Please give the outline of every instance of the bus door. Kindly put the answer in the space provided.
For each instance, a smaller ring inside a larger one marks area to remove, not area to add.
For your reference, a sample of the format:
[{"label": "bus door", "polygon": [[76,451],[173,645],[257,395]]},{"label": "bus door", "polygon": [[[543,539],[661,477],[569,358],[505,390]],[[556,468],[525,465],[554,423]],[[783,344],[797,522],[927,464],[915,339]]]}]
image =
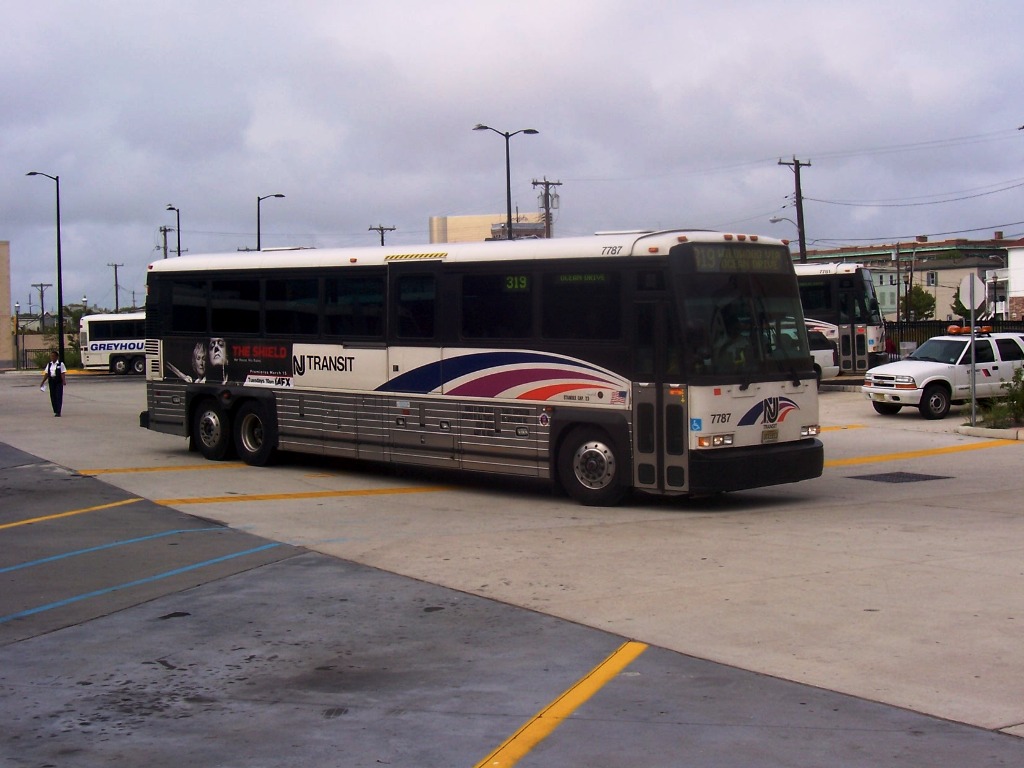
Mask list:
[{"label": "bus door", "polygon": [[667,301],[640,302],[636,306],[634,333],[634,368],[636,372],[632,391],[633,413],[633,481],[636,488],[662,492],[685,492],[689,489],[687,438],[688,419],[687,414],[686,389],[682,381],[682,362],[672,307]]},{"label": "bus door", "polygon": [[854,373],[866,371],[869,366],[867,325],[855,322],[861,309],[863,288],[862,283],[851,276],[841,276],[837,283],[838,346],[840,370],[844,373]]},{"label": "bus door", "polygon": [[423,258],[389,262],[389,276],[391,297],[388,336],[388,386],[394,394],[386,398],[383,410],[387,433],[386,440],[393,460],[408,463],[448,466],[455,462],[455,419],[445,408],[444,402],[430,395],[441,391],[443,356],[441,323],[446,315],[440,309],[442,288],[440,262],[427,253]]}]

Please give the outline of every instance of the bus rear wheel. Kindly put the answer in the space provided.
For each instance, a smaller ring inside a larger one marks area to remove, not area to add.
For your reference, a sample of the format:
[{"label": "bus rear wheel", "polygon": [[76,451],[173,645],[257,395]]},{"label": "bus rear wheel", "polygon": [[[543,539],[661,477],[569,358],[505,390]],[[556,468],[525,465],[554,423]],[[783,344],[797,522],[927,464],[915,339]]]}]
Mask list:
[{"label": "bus rear wheel", "polygon": [[200,453],[208,460],[219,461],[227,458],[232,442],[232,436],[229,417],[223,408],[215,399],[207,398],[198,404],[194,412],[192,434],[193,440]]},{"label": "bus rear wheel", "polygon": [[131,365],[133,373],[137,375],[141,375],[145,373],[145,357],[134,357]]},{"label": "bus rear wheel", "polygon": [[126,375],[130,367],[128,361],[122,357],[116,357],[111,362],[111,370],[118,375]]},{"label": "bus rear wheel", "polygon": [[268,420],[266,408],[263,404],[255,401],[249,401],[239,408],[234,421],[234,438],[235,448],[240,458],[247,464],[254,466],[264,466],[272,461],[276,448],[276,436]]},{"label": "bus rear wheel", "polygon": [[558,457],[558,474],[560,483],[571,498],[586,506],[609,506],[617,504],[625,495],[627,488],[623,475],[625,467],[621,462],[621,454],[617,445],[603,430],[591,427],[582,427],[573,430],[562,443]]}]

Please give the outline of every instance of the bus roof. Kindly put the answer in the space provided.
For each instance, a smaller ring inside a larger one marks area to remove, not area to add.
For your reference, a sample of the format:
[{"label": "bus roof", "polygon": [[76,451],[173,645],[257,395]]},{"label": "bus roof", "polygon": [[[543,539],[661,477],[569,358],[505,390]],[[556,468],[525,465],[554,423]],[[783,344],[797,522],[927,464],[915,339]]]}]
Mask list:
[{"label": "bus roof", "polygon": [[132,320],[145,319],[145,311],[142,310],[119,313],[100,313],[83,315],[80,319],[81,322],[91,321],[120,320]]},{"label": "bus roof", "polygon": [[151,262],[149,272],[202,271],[224,269],[263,269],[361,265],[382,265],[390,262],[415,260],[457,262],[501,261],[512,259],[595,258],[611,256],[642,256],[668,253],[671,248],[682,242],[721,243],[754,242],[766,245],[784,246],[783,241],[757,235],[727,233],[696,230],[668,230],[664,231],[607,233],[586,237],[457,243],[393,246],[367,246],[344,248],[260,251],[213,254],[199,254]]},{"label": "bus roof", "polygon": [[864,264],[859,263],[837,262],[830,262],[826,263],[800,263],[794,265],[797,276],[822,275],[851,274],[858,269],[863,268]]}]

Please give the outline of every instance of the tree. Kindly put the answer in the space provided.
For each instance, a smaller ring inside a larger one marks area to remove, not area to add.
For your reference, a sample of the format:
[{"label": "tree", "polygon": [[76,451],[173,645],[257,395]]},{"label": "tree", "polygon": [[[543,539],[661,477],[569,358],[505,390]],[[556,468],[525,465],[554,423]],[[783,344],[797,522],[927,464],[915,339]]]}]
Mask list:
[{"label": "tree", "polygon": [[934,319],[935,314],[936,302],[935,297],[919,285],[914,285],[911,289],[906,301],[912,317],[917,320],[923,320]]},{"label": "tree", "polygon": [[[82,307],[65,306],[65,314],[64,327],[67,344],[65,350],[65,356],[64,363],[68,369],[81,367],[81,351],[79,334],[80,320],[84,312]],[[44,328],[43,334],[46,341],[46,350],[35,355],[35,362],[41,367],[49,361],[49,351],[58,349],[57,326],[55,322],[52,328]]]}]

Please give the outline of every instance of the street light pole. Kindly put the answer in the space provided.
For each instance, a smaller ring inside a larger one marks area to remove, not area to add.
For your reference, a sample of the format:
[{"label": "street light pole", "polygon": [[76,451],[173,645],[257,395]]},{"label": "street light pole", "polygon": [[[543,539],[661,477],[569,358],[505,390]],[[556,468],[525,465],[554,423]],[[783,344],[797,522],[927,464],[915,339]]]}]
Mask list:
[{"label": "street light pole", "polygon": [[527,135],[535,135],[540,132],[531,128],[518,130],[513,132],[500,131],[492,127],[482,124],[477,124],[473,130],[489,130],[503,136],[505,140],[506,180],[507,206],[507,224],[506,239],[514,239],[512,224],[511,172],[510,171],[510,141],[511,137],[521,133]]},{"label": "street light pole", "polygon": [[61,227],[59,175],[51,175],[44,173],[33,171],[27,173],[28,176],[44,176],[54,181],[56,186],[56,246],[57,280],[58,353],[60,362],[64,362],[64,322],[63,313],[61,249]]},{"label": "street light pole", "polygon": [[[180,210],[172,204],[167,204],[166,210],[176,212],[176,225],[177,245],[176,249],[177,257],[181,257],[180,217]],[[166,249],[165,251],[165,259],[166,257]]]},{"label": "street light pole", "polygon": [[15,325],[14,329],[15,333],[15,369],[20,370],[21,366],[20,362],[21,358],[20,351],[20,341],[19,337],[20,331],[20,303],[15,301]]},{"label": "street light pole", "polygon": [[261,219],[260,208],[263,200],[271,198],[284,198],[286,195],[279,193],[263,196],[258,196],[257,201],[257,251],[261,251]]}]

